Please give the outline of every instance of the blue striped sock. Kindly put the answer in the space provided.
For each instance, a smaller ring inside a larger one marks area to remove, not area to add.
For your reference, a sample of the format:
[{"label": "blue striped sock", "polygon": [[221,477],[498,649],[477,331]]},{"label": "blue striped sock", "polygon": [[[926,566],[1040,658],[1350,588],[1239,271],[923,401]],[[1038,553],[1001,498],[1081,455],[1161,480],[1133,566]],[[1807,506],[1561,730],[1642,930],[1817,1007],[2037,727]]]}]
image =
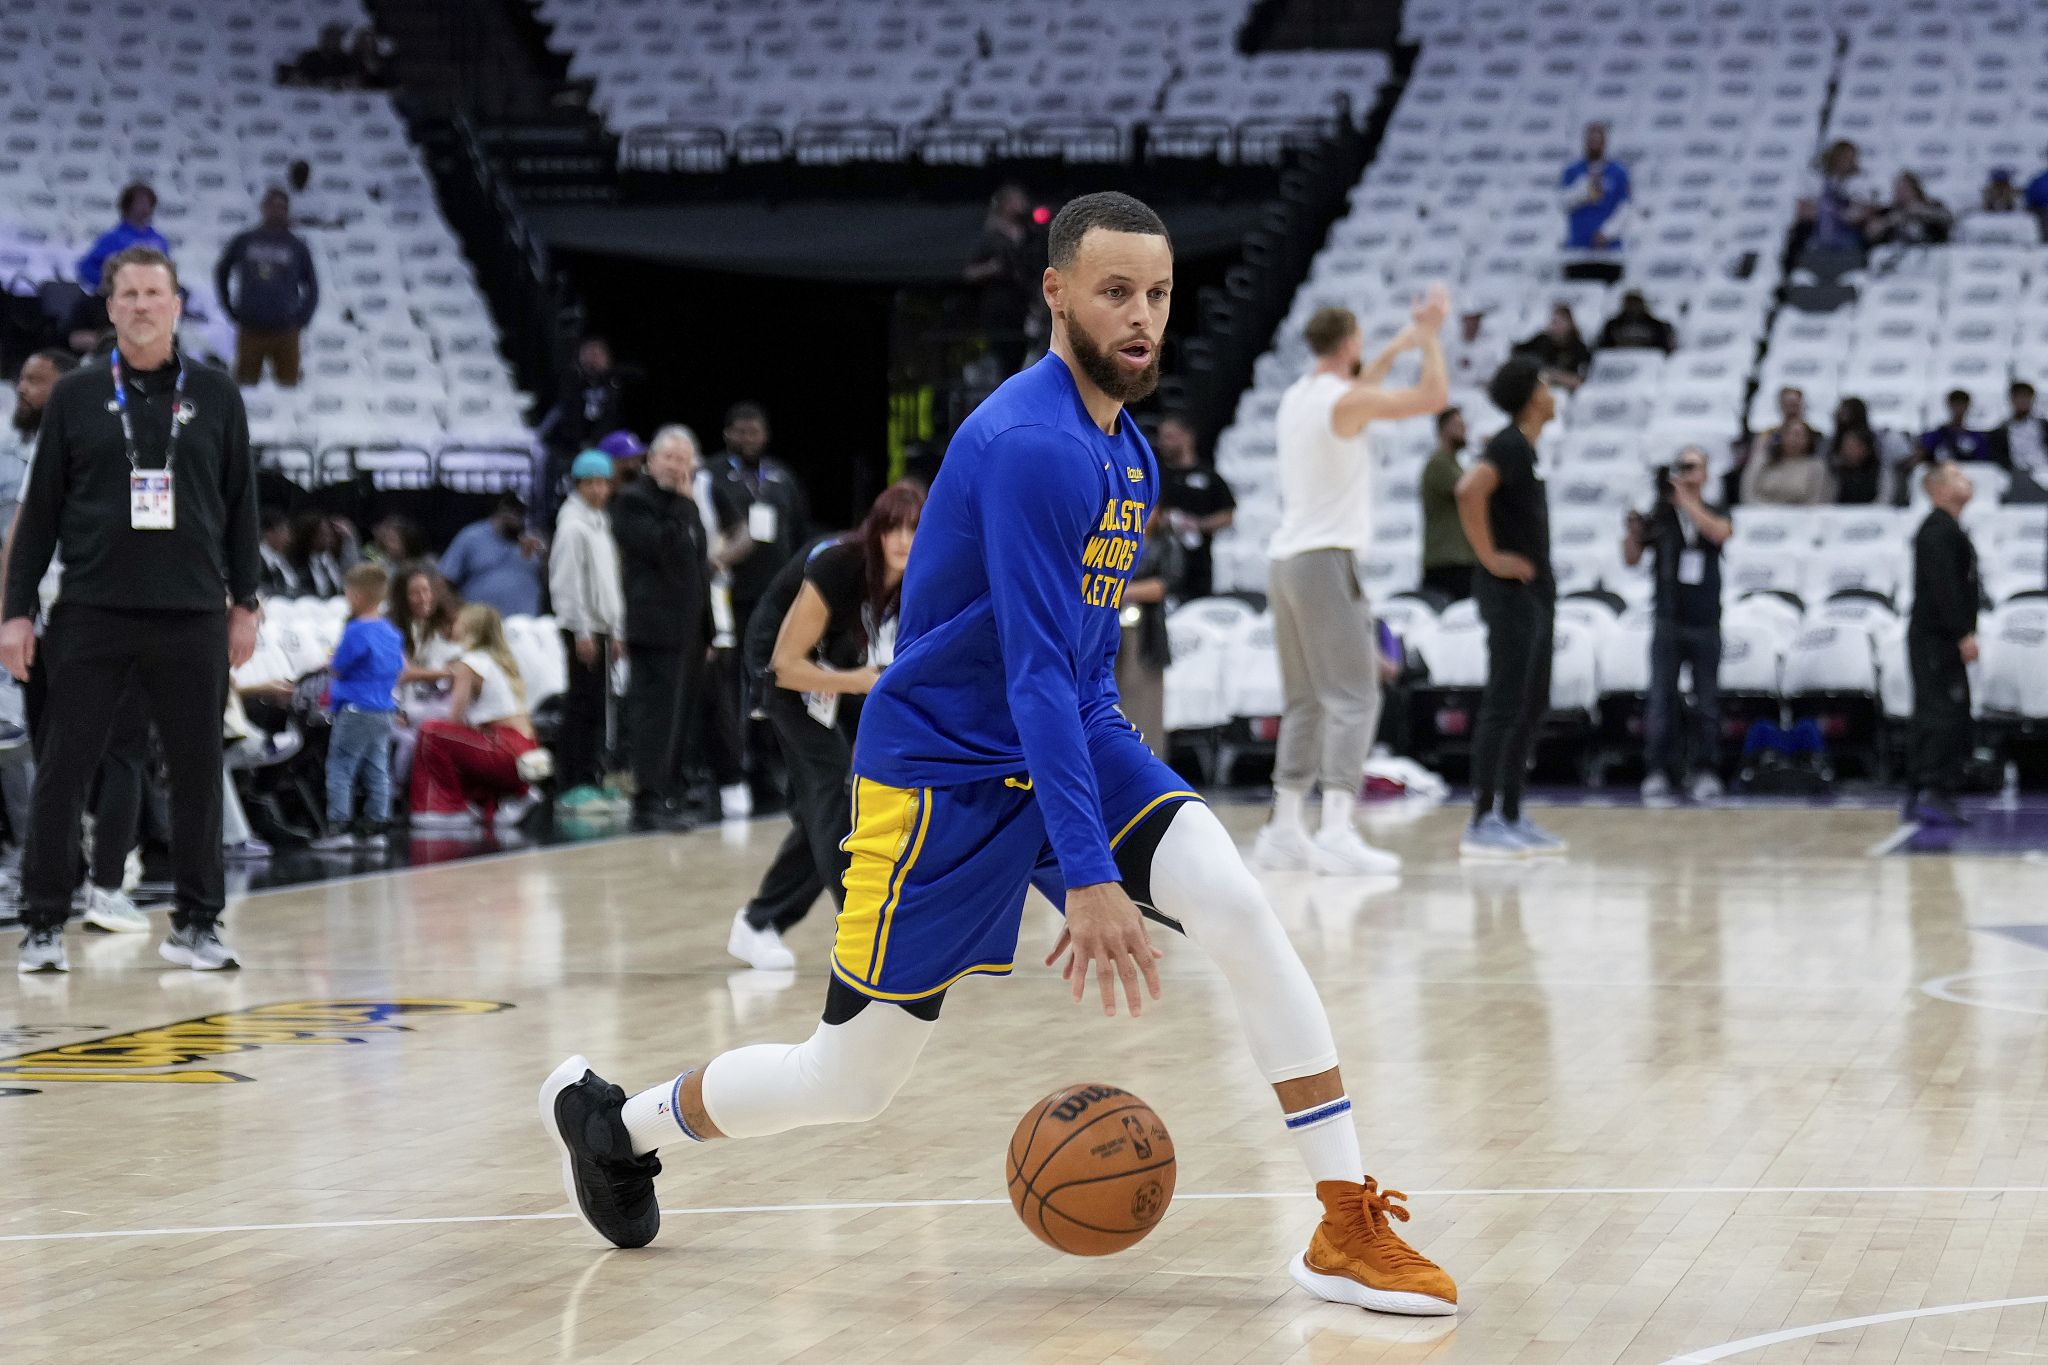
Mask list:
[{"label": "blue striped sock", "polygon": [[1363,1167],[1354,1122],[1351,1117],[1352,1105],[1347,1095],[1284,1116],[1284,1121],[1313,1182],[1336,1181],[1362,1183]]}]

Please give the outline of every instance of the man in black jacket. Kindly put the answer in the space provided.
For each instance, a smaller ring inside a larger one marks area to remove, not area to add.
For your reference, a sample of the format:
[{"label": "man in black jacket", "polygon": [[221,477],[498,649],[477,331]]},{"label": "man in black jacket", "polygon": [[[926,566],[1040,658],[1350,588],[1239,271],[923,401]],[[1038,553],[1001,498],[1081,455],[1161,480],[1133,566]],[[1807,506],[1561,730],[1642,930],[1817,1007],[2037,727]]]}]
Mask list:
[{"label": "man in black jacket", "polygon": [[2015,381],[2010,388],[2012,415],[2009,420],[1988,432],[1988,459],[2010,470],[2013,477],[2006,496],[2007,502],[2037,502],[2048,498],[2048,421],[2034,413],[2035,392],[2032,385],[2024,381]]},{"label": "man in black jacket", "polygon": [[[175,266],[153,247],[131,247],[111,257],[102,276],[118,344],[107,363],[91,362],[63,378],[52,390],[8,559],[0,627],[0,664],[25,681],[40,647],[47,675],[30,838],[23,863],[21,972],[67,971],[63,935],[79,864],[80,812],[124,689],[138,683],[154,713],[169,769],[176,890],[173,932],[160,950],[168,960],[203,971],[238,965],[215,927],[225,903],[220,735],[230,669],[255,651],[260,567],[256,479],[241,394],[229,375],[177,355],[174,332],[180,312]],[[34,632],[39,582],[57,553],[65,565],[62,594],[39,645]]]},{"label": "man in black jacket", "polygon": [[1981,589],[1974,548],[1957,520],[1973,493],[1972,481],[1955,462],[1942,462],[1926,473],[1925,486],[1933,505],[1914,540],[1915,592],[1908,633],[1908,648],[1915,700],[1909,735],[1909,786],[1903,818],[1950,825],[1968,824],[1953,802],[1971,746],[1971,700],[1966,665],[1978,657],[1976,631]]},{"label": "man in black jacket", "polygon": [[545,475],[536,499],[534,524],[544,533],[551,533],[555,515],[567,490],[569,469],[577,453],[598,446],[600,438],[626,425],[623,413],[623,375],[618,371],[608,342],[600,336],[584,337],[577,349],[575,367],[563,378],[556,406],[544,418],[538,433],[546,451]]},{"label": "man in black jacket", "polygon": [[629,674],[627,704],[632,766],[637,786],[633,815],[634,829],[688,829],[691,823],[674,798],[680,755],[710,642],[708,551],[703,523],[691,494],[698,459],[695,438],[686,427],[670,426],[660,430],[647,454],[647,473],[618,492],[611,506],[612,533],[618,547],[624,593]]},{"label": "man in black jacket", "polygon": [[310,324],[320,297],[311,252],[304,241],[290,230],[290,198],[284,190],[272,188],[261,198],[261,224],[230,239],[215,268],[215,289],[223,307],[237,327],[235,378],[243,386],[259,384],[266,359],[280,387],[296,387],[300,378],[300,333]]}]

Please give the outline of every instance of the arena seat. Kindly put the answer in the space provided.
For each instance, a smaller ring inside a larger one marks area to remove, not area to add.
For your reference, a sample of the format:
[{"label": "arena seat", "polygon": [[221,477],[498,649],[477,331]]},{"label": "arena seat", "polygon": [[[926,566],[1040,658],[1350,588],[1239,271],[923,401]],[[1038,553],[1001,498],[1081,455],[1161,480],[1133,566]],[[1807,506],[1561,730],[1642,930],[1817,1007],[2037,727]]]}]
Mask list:
[{"label": "arena seat", "polygon": [[2007,604],[1998,611],[1993,627],[1980,631],[1982,675],[1981,700],[1985,715],[2025,720],[2048,720],[2048,600],[2024,600]]}]

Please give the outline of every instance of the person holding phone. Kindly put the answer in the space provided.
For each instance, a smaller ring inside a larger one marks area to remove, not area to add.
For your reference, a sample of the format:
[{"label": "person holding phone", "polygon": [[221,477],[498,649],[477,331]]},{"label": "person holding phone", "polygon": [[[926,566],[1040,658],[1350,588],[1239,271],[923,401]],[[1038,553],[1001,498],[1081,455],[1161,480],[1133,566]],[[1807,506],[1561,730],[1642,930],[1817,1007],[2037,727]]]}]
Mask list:
[{"label": "person holding phone", "polygon": [[1687,446],[1658,477],[1658,500],[1648,516],[1629,510],[1622,554],[1632,568],[1647,551],[1653,555],[1654,609],[1643,797],[1661,799],[1684,782],[1684,751],[1675,741],[1679,708],[1678,678],[1681,665],[1690,663],[1695,697],[1690,793],[1696,801],[1713,801],[1723,790],[1714,766],[1719,739],[1718,671],[1720,659],[1721,548],[1734,529],[1723,511],[1706,505],[1702,494],[1708,474],[1706,453],[1699,446]]}]

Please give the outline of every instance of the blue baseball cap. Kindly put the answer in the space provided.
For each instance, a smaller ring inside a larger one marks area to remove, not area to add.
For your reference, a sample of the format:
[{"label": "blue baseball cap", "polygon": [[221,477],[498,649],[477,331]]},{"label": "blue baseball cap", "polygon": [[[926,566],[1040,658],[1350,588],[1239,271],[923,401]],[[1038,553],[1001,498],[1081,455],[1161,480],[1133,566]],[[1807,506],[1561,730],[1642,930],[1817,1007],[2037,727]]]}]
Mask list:
[{"label": "blue baseball cap", "polygon": [[619,429],[608,434],[598,442],[597,450],[614,459],[629,459],[646,455],[646,447],[630,430]]},{"label": "blue baseball cap", "polygon": [[603,451],[594,449],[581,452],[573,461],[570,472],[572,480],[577,482],[591,478],[610,478],[614,475],[612,457]]}]

